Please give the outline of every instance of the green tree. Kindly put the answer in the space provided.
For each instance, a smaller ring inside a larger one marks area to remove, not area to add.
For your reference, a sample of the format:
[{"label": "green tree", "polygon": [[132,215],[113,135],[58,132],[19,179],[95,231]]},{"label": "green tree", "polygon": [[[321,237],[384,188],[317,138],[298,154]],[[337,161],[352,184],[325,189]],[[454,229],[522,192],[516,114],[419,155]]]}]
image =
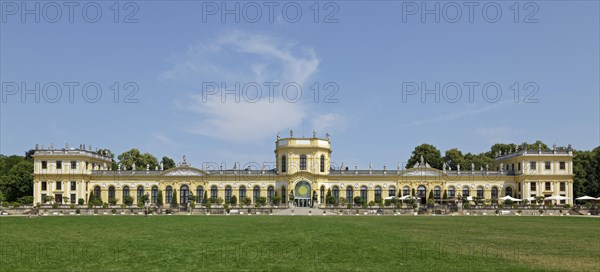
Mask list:
[{"label": "green tree", "polygon": [[428,144],[422,144],[417,146],[412,153],[411,157],[409,158],[407,163],[406,168],[412,168],[416,163],[420,161],[422,155],[425,161],[425,162],[429,164],[432,168],[440,169],[442,168],[443,160],[440,152],[435,146]]},{"label": "green tree", "polygon": [[460,165],[462,169],[467,169],[466,161],[461,151],[460,152],[457,148],[453,148],[451,149],[446,151],[443,160],[447,165],[453,169],[457,169],[457,165]]},{"label": "green tree", "polygon": [[135,148],[125,152],[118,156],[120,163],[129,169],[133,166],[134,162],[137,170],[142,170],[146,168],[146,165],[149,165],[150,169],[154,169],[158,164],[157,158],[152,155],[153,154],[145,153],[142,154],[139,150]]},{"label": "green tree", "polygon": [[176,189],[173,189],[172,198],[172,199],[171,203],[172,207],[176,207],[178,206],[177,197]]},{"label": "green tree", "polygon": [[172,168],[176,167],[174,166],[176,165],[174,160],[166,156],[163,156],[161,161],[163,164],[163,169],[166,170]]},{"label": "green tree", "polygon": [[574,151],[573,164],[574,177],[573,178],[574,182],[573,189],[576,197],[586,195],[597,197],[596,196],[600,195],[600,146],[591,151]]},{"label": "green tree", "polygon": [[14,201],[21,197],[25,196],[29,196],[33,195],[33,163],[29,161],[22,160],[11,167],[7,174],[2,176],[0,179],[0,191],[2,191],[8,201]]},{"label": "green tree", "polygon": [[162,190],[159,190],[157,196],[156,205],[160,207],[164,206],[163,205],[163,195]]},{"label": "green tree", "polygon": [[237,204],[237,197],[234,195],[233,194],[230,198],[230,203],[233,207],[234,206]]}]

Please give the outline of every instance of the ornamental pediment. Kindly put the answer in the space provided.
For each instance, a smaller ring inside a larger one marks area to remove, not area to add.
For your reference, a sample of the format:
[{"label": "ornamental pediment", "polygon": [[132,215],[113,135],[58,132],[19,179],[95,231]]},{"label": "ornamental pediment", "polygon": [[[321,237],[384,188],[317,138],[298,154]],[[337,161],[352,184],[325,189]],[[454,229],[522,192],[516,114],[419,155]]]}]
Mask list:
[{"label": "ornamental pediment", "polygon": [[178,168],[174,168],[166,170],[163,175],[166,176],[205,176],[206,174],[205,172],[199,169],[190,167],[176,167]]}]

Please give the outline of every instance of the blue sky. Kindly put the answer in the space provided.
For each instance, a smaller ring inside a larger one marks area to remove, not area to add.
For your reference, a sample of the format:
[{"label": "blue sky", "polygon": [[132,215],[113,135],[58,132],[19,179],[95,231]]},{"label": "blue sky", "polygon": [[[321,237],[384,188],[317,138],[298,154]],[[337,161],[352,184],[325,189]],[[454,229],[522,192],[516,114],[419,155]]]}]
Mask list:
[{"label": "blue sky", "polygon": [[[265,4],[231,1],[224,3],[229,10],[240,4],[240,19],[237,23],[233,15],[223,15],[221,3],[214,14],[210,12],[216,2],[184,1],[121,2],[115,24],[114,1],[99,1],[83,15],[82,8],[88,1],[75,6],[71,23],[64,2],[41,2],[39,24],[34,16],[21,13],[22,3],[32,10],[35,2],[2,2],[2,20],[0,24],[0,73],[2,85],[1,122],[1,154],[20,154],[38,144],[58,146],[86,144],[120,153],[134,147],[161,157],[166,154],[179,162],[183,154],[197,167],[203,162],[246,162],[272,162],[275,137],[279,130],[284,137],[293,129],[297,135],[311,136],[314,128],[322,138],[328,131],[332,137],[333,161],[365,168],[372,162],[375,168],[390,167],[407,160],[414,147],[422,143],[431,143],[443,151],[455,147],[465,152],[483,153],[495,142],[518,143],[540,139],[548,144],[571,145],[577,149],[592,149],[600,144],[599,51],[599,5],[597,1],[519,2],[517,16],[514,1],[498,1],[487,5],[487,15],[482,14],[486,2],[476,2],[470,23],[468,7],[463,2],[383,1],[319,2],[317,17],[314,1],[282,2],[274,8],[272,22]],[[236,103],[234,95],[226,95],[223,103],[219,89],[207,89],[214,83],[234,91],[236,82],[243,86],[261,86],[262,94],[256,101],[253,87]],[[88,88],[87,102],[82,96],[85,84],[101,86],[102,94],[94,104],[94,88]],[[436,3],[440,4],[440,22],[431,14],[421,14],[421,8],[434,9]],[[289,89],[285,98],[282,86],[301,86],[302,96],[294,102],[294,88]],[[23,85],[41,97],[38,103],[30,93],[22,102]],[[421,98],[423,88],[439,93],[439,102],[433,93]],[[270,98],[266,82],[278,83]],[[296,6],[303,12],[296,22],[292,22]],[[120,89],[118,103],[114,101],[115,81]],[[62,96],[55,99],[55,84],[61,86]],[[103,11],[94,24],[94,7]],[[320,90],[317,102],[313,99],[316,82]],[[257,5],[263,16],[253,22]],[[73,84],[73,101],[69,101],[69,84]],[[462,96],[456,97],[456,85],[461,86]],[[501,95],[496,96],[494,85],[502,89]],[[136,85],[138,91],[131,97],[127,97]],[[61,6],[61,14],[52,13]],[[474,87],[471,99],[469,85]]]}]

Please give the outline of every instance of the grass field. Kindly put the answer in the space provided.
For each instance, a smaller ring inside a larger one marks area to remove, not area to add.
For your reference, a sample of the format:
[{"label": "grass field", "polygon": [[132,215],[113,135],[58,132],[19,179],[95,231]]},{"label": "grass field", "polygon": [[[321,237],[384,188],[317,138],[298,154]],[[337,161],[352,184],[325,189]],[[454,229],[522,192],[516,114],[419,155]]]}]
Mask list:
[{"label": "grass field", "polygon": [[159,271],[301,270],[472,271],[600,271],[600,219],[575,217],[381,217],[219,216],[153,216],[149,217],[125,216],[38,217],[0,217],[0,271]]}]

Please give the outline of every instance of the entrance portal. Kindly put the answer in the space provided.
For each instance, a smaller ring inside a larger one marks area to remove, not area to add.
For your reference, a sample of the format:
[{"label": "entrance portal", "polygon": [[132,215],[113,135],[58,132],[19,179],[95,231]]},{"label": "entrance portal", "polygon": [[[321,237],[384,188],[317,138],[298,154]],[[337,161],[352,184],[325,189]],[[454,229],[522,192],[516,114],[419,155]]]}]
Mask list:
[{"label": "entrance portal", "polygon": [[417,196],[420,202],[420,204],[425,205],[426,203],[426,187],[422,185],[418,187],[417,192]]},{"label": "entrance portal", "polygon": [[294,192],[294,203],[296,207],[311,207],[312,202],[311,199],[311,192],[312,192],[310,184],[306,181],[301,181],[296,184]]}]

